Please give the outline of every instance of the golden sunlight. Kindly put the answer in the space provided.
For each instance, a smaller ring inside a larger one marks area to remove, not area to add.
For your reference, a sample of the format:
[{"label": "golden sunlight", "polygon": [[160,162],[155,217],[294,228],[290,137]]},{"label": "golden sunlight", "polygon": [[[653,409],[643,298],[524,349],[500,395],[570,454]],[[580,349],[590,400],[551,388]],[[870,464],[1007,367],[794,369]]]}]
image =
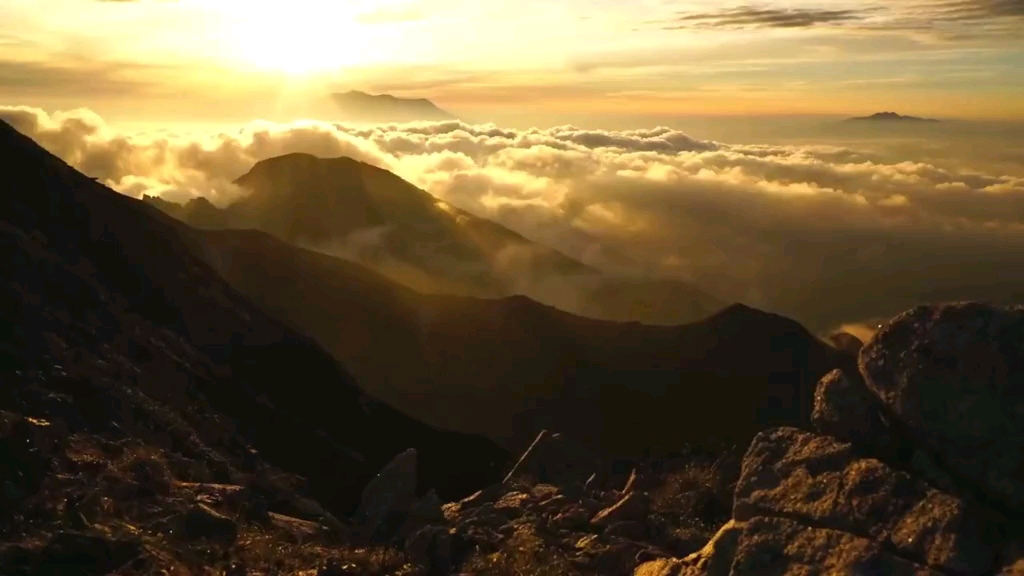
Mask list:
[{"label": "golden sunlight", "polygon": [[238,63],[260,70],[299,75],[307,75],[330,72],[347,67],[368,64],[371,57],[367,48],[372,45],[370,28],[357,22],[355,13],[347,3],[331,3],[318,0],[298,0],[287,3],[253,3],[219,2],[218,7],[224,11],[225,21],[224,40]]}]

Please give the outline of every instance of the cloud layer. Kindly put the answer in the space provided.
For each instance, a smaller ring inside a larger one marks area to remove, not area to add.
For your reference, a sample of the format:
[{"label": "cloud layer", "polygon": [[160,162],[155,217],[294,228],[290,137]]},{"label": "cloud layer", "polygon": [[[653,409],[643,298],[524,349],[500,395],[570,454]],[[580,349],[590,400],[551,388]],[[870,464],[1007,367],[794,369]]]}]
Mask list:
[{"label": "cloud layer", "polygon": [[649,272],[692,280],[724,299],[739,300],[789,313],[818,328],[890,313],[924,298],[1014,299],[1024,249],[1024,177],[889,158],[835,145],[743,145],[702,140],[668,128],[616,131],[586,130],[569,126],[548,129],[516,130],[457,122],[426,123],[364,127],[311,122],[286,125],[254,122],[233,133],[121,133],[87,110],[48,113],[32,107],[0,108],[0,117],[84,172],[129,195],[156,194],[178,202],[201,194],[222,205],[244,193],[231,183],[260,159],[296,151],[327,157],[346,155],[389,169],[453,205],[500,222],[532,238],[600,266],[602,253],[625,252]]},{"label": "cloud layer", "polygon": [[839,8],[826,4],[819,7],[778,7],[771,4],[741,4],[714,11],[681,11],[673,18],[653,23],[665,29],[740,29],[763,28],[798,29],[817,27],[836,27],[861,31],[894,32],[902,31],[931,33],[946,39],[962,39],[1013,34],[1019,40],[1019,32],[1024,23],[1024,3],[1020,0],[916,0],[908,2],[888,3],[865,2],[854,8]]}]

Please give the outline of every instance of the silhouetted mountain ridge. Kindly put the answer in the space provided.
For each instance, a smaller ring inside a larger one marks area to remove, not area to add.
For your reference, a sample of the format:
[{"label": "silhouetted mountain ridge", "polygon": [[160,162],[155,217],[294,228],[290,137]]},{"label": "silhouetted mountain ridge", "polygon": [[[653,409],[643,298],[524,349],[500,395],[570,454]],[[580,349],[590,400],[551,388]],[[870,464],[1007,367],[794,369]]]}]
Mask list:
[{"label": "silhouetted mountain ridge", "polygon": [[939,122],[939,120],[935,119],[901,115],[894,112],[880,112],[864,117],[854,117],[847,120],[850,121],[878,121],[882,122],[897,121],[920,122]]},{"label": "silhouetted mountain ridge", "polygon": [[293,244],[357,261],[419,291],[482,297],[500,297],[519,293],[595,317],[669,324],[696,320],[725,304],[692,286],[674,280],[639,280],[613,276],[533,241],[512,230],[446,203],[384,169],[346,157],[326,159],[299,153],[262,160],[235,182],[252,193],[225,208],[219,216],[212,205],[176,207],[160,201],[156,206],[199,228],[260,229]]},{"label": "silhouetted mountain ridge", "polygon": [[[506,453],[483,439],[433,429],[364,394],[350,374],[316,344],[265,313],[230,286],[198,256],[205,248],[201,234],[144,203],[115,192],[79,173],[6,124],[0,122],[0,152],[11,164],[0,186],[4,321],[15,327],[5,350],[4,401],[27,413],[43,409],[28,394],[26,386],[56,386],[59,393],[75,393],[74,409],[59,408],[68,421],[100,429],[114,424],[133,431],[138,425],[122,413],[104,411],[120,405],[130,411],[154,403],[171,419],[186,422],[185,432],[170,432],[172,440],[241,465],[255,447],[271,464],[308,477],[310,492],[333,510],[348,511],[367,480],[397,453],[413,445],[420,451],[420,484],[456,495],[470,491],[498,473]],[[116,394],[152,398],[144,404],[116,400]],[[64,375],[48,381],[32,375],[43,369]]]},{"label": "silhouetted mountain ridge", "polygon": [[291,246],[270,235],[254,231],[206,231],[207,258],[229,282],[276,315],[306,329],[347,364],[372,394],[438,426],[487,435],[512,448],[520,449],[541,428],[556,429],[587,440],[613,454],[634,458],[646,450],[669,452],[710,437],[741,443],[770,422],[806,423],[814,382],[833,368],[850,365],[854,360],[820,341],[794,320],[736,304],[699,322],[675,327],[606,321],[578,316],[521,296],[492,299],[418,293],[354,263]]},{"label": "silhouetted mountain ridge", "polygon": [[364,122],[403,122],[456,120],[456,116],[440,108],[426,98],[402,98],[387,94],[370,94],[360,91],[353,90],[345,92],[332,94],[332,98],[345,119]]}]

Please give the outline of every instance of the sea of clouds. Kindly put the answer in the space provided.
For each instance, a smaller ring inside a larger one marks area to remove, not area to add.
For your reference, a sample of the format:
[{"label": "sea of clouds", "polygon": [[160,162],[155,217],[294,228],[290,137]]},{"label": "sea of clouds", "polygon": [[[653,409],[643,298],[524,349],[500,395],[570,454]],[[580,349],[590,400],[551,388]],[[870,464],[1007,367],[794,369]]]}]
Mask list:
[{"label": "sea of clouds", "polygon": [[390,170],[447,202],[599,266],[603,249],[625,252],[648,273],[691,280],[725,300],[740,300],[796,316],[817,329],[890,313],[921,300],[944,298],[1014,299],[1024,255],[1024,177],[880,156],[835,144],[757,145],[708,141],[666,127],[620,131],[587,130],[570,126],[524,130],[451,122],[364,126],[309,121],[283,124],[256,121],[230,132],[122,131],[87,109],[49,112],[25,106],[0,108],[0,118],[83,172],[129,196],[156,195],[178,202],[201,195],[222,206],[245,193],[232,183],[261,159],[298,151],[324,157],[349,156]]}]

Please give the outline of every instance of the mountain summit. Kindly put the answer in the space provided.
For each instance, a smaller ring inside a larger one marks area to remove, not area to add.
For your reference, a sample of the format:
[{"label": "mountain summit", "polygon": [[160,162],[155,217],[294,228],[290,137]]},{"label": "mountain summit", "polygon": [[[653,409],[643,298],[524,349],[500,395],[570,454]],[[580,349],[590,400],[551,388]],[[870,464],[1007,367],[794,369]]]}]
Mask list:
[{"label": "mountain summit", "polygon": [[449,205],[385,169],[344,157],[324,159],[304,154],[291,154],[261,161],[235,182],[252,193],[227,208],[232,228],[259,228],[288,242],[360,262],[420,291],[453,293],[480,296],[502,296],[508,294],[507,283],[516,278],[597,273],[582,264],[558,252],[536,244],[506,228]]},{"label": "mountain summit", "polygon": [[362,122],[403,122],[456,120],[456,116],[440,108],[430,101],[424,98],[410,99],[397,97],[389,94],[375,95],[354,90],[330,95],[343,116],[343,120]]},{"label": "mountain summit", "polygon": [[345,157],[325,159],[298,153],[262,160],[235,182],[251,193],[220,211],[207,202],[194,201],[182,206],[149,197],[158,208],[198,228],[255,229],[267,232],[289,243],[359,263],[417,291],[480,297],[499,297],[524,294],[562,308],[599,318],[673,324],[701,319],[725,304],[686,283],[674,281],[623,280],[587,265],[559,251],[530,240],[501,225],[448,204],[385,169]]}]

